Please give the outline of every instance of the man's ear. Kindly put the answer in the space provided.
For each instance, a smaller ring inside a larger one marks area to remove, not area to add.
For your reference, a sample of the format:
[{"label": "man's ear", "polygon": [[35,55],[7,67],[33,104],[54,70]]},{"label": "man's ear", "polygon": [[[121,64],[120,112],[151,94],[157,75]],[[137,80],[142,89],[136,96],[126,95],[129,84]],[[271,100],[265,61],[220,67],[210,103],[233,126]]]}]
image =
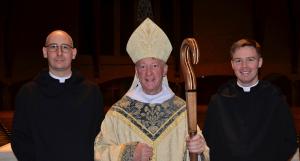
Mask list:
[{"label": "man's ear", "polygon": [[263,64],[263,58],[261,57],[260,56],[259,61],[258,67],[261,68]]},{"label": "man's ear", "polygon": [[78,49],[74,48],[72,50],[72,59],[75,59],[77,54],[77,50]]},{"label": "man's ear", "polygon": [[47,51],[46,47],[43,47],[42,49],[43,53],[43,57],[46,58],[47,58]]},{"label": "man's ear", "polygon": [[135,73],[138,78],[137,66],[135,63],[135,67],[134,70],[135,68]]},{"label": "man's ear", "polygon": [[166,76],[168,71],[168,65],[166,64],[165,63],[164,68],[163,76]]},{"label": "man's ear", "polygon": [[234,64],[232,60],[231,61],[230,60],[232,69],[234,69]]}]

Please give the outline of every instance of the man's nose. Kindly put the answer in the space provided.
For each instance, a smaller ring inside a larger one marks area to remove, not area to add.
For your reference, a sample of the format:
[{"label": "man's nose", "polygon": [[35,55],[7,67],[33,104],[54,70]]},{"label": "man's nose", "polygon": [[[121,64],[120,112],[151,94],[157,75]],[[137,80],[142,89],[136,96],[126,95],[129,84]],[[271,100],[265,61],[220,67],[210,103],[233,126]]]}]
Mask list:
[{"label": "man's nose", "polygon": [[247,61],[243,60],[241,64],[243,66],[241,67],[246,67],[247,65]]},{"label": "man's nose", "polygon": [[57,55],[62,55],[63,51],[62,52],[62,47],[60,45],[57,50]]},{"label": "man's nose", "polygon": [[146,70],[146,74],[149,75],[152,73],[151,67],[147,67]]}]

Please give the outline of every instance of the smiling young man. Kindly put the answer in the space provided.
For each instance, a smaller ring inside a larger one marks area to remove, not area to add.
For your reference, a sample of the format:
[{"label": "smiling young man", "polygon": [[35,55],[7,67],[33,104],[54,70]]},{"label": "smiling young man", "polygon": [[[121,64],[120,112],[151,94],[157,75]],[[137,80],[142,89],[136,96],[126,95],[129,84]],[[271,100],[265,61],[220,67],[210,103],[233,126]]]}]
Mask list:
[{"label": "smiling young man", "polygon": [[262,66],[263,60],[263,59],[260,54],[257,54],[256,50],[254,47],[250,46],[244,46],[246,47],[237,48],[233,53],[231,62],[232,68],[237,78],[237,83],[242,86],[245,87],[250,87],[258,83],[258,69]]},{"label": "smiling young man", "polygon": [[42,49],[44,58],[48,60],[48,69],[43,70],[31,81],[23,86],[20,90],[16,98],[16,109],[13,124],[12,147],[14,153],[19,161],[93,161],[94,155],[93,145],[95,137],[98,133],[103,113],[103,108],[102,95],[97,85],[87,81],[79,71],[72,68],[72,60],[76,58],[77,50],[73,46],[73,41],[69,34],[61,30],[55,30],[49,34],[46,40],[45,45]]},{"label": "smiling young man", "polygon": [[219,88],[217,92],[211,99],[209,104],[203,131],[204,136],[210,149],[210,153],[211,161],[286,161],[292,156],[296,149],[297,145],[296,138],[296,134],[291,115],[288,108],[288,104],[284,100],[281,93],[272,85],[268,82],[264,81],[258,79],[258,72],[264,62],[261,53],[261,47],[256,41],[248,39],[241,39],[233,44],[231,48],[231,66],[237,78],[236,80],[231,80]]},{"label": "smiling young man", "polygon": [[132,34],[127,44],[127,51],[131,58],[135,64],[135,76],[131,87],[124,97],[114,104],[107,113],[101,127],[101,131],[95,141],[95,160],[100,161],[118,161],[122,160],[131,161],[180,161],[189,160],[189,152],[205,155],[202,161],[209,161],[208,148],[199,128],[198,134],[191,138],[187,137],[188,133],[186,107],[185,101],[175,95],[168,85],[167,74],[168,67],[166,63],[172,49],[169,39],[161,29],[153,22],[148,17]]}]

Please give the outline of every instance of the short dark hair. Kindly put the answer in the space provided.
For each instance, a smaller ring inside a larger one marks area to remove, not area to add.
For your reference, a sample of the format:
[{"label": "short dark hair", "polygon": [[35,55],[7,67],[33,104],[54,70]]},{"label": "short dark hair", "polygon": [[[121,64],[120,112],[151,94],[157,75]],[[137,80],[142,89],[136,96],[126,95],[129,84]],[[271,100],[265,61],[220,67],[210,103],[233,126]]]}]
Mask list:
[{"label": "short dark hair", "polygon": [[249,46],[254,48],[259,56],[262,57],[261,48],[260,44],[254,40],[250,39],[241,39],[237,41],[231,46],[230,53],[231,59],[233,56],[234,52],[238,49],[242,47]]}]

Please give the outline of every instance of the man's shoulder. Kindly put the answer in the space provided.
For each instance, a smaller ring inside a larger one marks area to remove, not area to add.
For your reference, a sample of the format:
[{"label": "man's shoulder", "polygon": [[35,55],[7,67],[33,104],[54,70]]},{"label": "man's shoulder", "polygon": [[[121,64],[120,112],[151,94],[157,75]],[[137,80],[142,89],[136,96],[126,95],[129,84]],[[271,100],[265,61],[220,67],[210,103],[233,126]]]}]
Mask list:
[{"label": "man's shoulder", "polygon": [[171,100],[173,101],[175,105],[179,106],[183,106],[187,104],[186,103],[185,100],[175,95]]},{"label": "man's shoulder", "polygon": [[95,91],[102,93],[100,91],[100,88],[97,83],[87,79],[84,79],[76,85],[74,86],[78,87],[77,89],[83,90],[81,89],[88,90],[96,92]]},{"label": "man's shoulder", "polygon": [[32,80],[30,81],[29,81],[25,83],[21,86],[20,90],[31,90],[37,88],[38,84],[34,81]]},{"label": "man's shoulder", "polygon": [[236,81],[233,79],[231,79],[219,86],[215,94],[212,95],[212,97],[216,97],[220,96],[225,97],[236,97],[238,95],[239,91],[237,88]]},{"label": "man's shoulder", "polygon": [[133,100],[126,96],[121,97],[117,102],[116,102],[111,106],[109,110],[115,110],[117,108],[124,108],[128,107]]},{"label": "man's shoulder", "polygon": [[84,85],[91,88],[95,88],[99,89],[99,86],[94,82],[87,79],[86,78],[83,82],[83,86]]},{"label": "man's shoulder", "polygon": [[260,92],[265,95],[272,96],[270,97],[278,96],[282,97],[283,96],[283,92],[282,91],[279,87],[274,85],[270,82],[265,80],[261,80],[263,81],[260,81]]},{"label": "man's shoulder", "polygon": [[28,98],[34,96],[32,95],[36,95],[33,93],[36,93],[38,86],[38,84],[34,81],[30,81],[28,82],[27,82],[21,86],[19,90],[17,92],[16,98]]},{"label": "man's shoulder", "polygon": [[261,88],[265,90],[266,89],[270,90],[274,92],[279,92],[280,91],[278,87],[274,85],[269,81],[265,80],[261,80],[259,81]]}]

